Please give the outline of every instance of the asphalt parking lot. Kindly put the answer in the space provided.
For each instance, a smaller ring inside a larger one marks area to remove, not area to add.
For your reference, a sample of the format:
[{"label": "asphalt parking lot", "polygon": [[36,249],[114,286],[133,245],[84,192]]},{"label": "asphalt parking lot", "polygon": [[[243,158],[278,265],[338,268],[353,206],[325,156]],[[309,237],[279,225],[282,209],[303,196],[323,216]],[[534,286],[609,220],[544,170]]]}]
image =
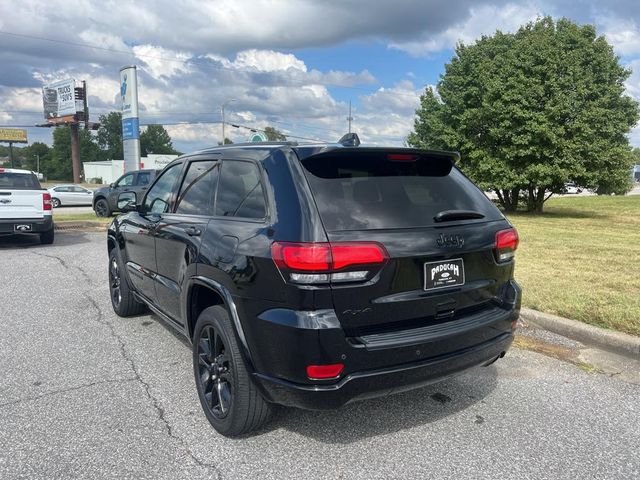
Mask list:
[{"label": "asphalt parking lot", "polygon": [[526,350],[512,349],[502,361],[420,390],[353,404],[333,413],[282,410],[268,428],[249,438],[231,440],[220,436],[208,425],[199,405],[192,376],[191,357],[187,344],[152,314],[123,320],[112,312],[107,288],[105,233],[59,233],[52,247],[24,240],[0,239],[0,475],[0,479],[29,478],[258,478],[262,479],[299,478],[640,478],[640,387],[611,375],[587,372],[572,364]]}]

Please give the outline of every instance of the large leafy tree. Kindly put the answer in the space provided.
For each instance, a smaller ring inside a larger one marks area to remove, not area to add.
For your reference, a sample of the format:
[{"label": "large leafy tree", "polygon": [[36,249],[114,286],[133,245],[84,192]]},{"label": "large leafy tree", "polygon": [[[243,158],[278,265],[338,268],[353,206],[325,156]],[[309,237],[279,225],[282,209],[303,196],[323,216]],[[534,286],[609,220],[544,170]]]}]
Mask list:
[{"label": "large leafy tree", "polygon": [[[72,179],[71,141],[70,132],[70,127],[65,126],[55,128],[53,135],[53,146],[51,149],[49,161],[43,164],[41,161],[41,170],[47,177],[51,179],[67,181]],[[98,159],[100,151],[89,130],[79,129],[80,156],[81,162],[90,161],[94,161]]]},{"label": "large leafy tree", "polygon": [[99,120],[100,126],[97,131],[96,141],[101,150],[100,155],[100,160],[120,160],[124,158],[123,152],[122,133],[122,117],[121,112],[112,111],[105,115],[100,115]]},{"label": "large leafy tree", "polygon": [[173,147],[170,135],[162,125],[150,125],[140,134],[141,154],[142,156],[146,156],[149,154],[180,154]]},{"label": "large leafy tree", "polygon": [[39,162],[41,171],[50,161],[51,148],[47,144],[40,142],[35,142],[30,145],[23,148],[21,152],[22,159],[22,166],[30,170],[36,171]]},{"label": "large leafy tree", "polygon": [[265,136],[266,136],[268,141],[286,141],[286,136],[281,132],[277,129],[274,127],[268,126],[264,129]]},{"label": "large leafy tree", "polygon": [[496,192],[503,207],[509,211],[516,210],[520,198],[525,197],[528,211],[541,212],[545,201],[553,192],[558,192],[567,181],[605,193],[623,193],[628,189],[631,157],[627,134],[639,117],[637,102],[625,94],[624,82],[631,72],[624,68],[604,37],[598,37],[592,25],[579,26],[566,19],[555,21],[548,16],[521,27],[515,34],[496,33],[482,38],[472,45],[459,44],[451,61],[446,66],[436,90],[428,88],[422,96],[415,122],[415,131],[408,136],[408,143],[414,146],[459,150],[462,154],[461,165],[465,172],[483,188]]}]

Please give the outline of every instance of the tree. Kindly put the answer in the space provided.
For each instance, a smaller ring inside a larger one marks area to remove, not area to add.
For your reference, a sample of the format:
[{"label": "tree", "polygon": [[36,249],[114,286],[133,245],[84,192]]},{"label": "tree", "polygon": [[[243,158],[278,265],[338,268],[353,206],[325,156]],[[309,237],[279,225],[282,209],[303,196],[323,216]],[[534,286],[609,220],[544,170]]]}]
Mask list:
[{"label": "tree", "polygon": [[124,159],[122,137],[122,113],[113,111],[105,115],[100,115],[99,120],[100,126],[97,131],[96,141],[101,150],[99,156],[101,160],[120,160]]},{"label": "tree", "polygon": [[180,153],[173,148],[171,137],[162,125],[150,125],[140,134],[141,154],[142,156],[146,156],[149,154],[178,154]]},{"label": "tree", "polygon": [[30,145],[23,148],[21,154],[23,159],[22,164],[25,168],[33,171],[37,171],[39,161],[41,171],[50,161],[51,148],[43,142],[35,142]]},{"label": "tree", "polygon": [[[231,144],[235,143],[232,140],[227,137],[225,137],[224,142],[225,145]],[[218,141],[218,145],[221,146],[222,144],[222,142]]]},{"label": "tree", "polygon": [[623,193],[628,188],[631,157],[627,134],[639,118],[638,103],[625,94],[624,82],[631,72],[621,66],[606,38],[597,36],[592,25],[579,26],[566,19],[555,21],[548,16],[521,27],[515,34],[496,33],[492,36],[484,36],[473,45],[459,44],[435,91],[429,87],[422,96],[413,131],[407,139],[411,146],[459,150],[461,154],[460,168],[484,189],[495,190],[505,211],[515,211],[522,196],[526,201],[527,210],[541,212],[545,201],[568,181],[605,193]]},{"label": "tree", "polygon": [[[68,181],[73,178],[72,170],[70,126],[64,126],[60,127],[56,127],[53,133],[53,146],[51,149],[49,162],[41,163],[41,170],[47,177],[52,179]],[[81,162],[90,161],[94,161],[98,158],[100,150],[91,135],[90,131],[81,128],[79,131],[80,155]]]},{"label": "tree", "polygon": [[265,136],[266,136],[268,141],[286,141],[286,136],[281,132],[275,128],[270,126],[268,126],[264,129]]}]

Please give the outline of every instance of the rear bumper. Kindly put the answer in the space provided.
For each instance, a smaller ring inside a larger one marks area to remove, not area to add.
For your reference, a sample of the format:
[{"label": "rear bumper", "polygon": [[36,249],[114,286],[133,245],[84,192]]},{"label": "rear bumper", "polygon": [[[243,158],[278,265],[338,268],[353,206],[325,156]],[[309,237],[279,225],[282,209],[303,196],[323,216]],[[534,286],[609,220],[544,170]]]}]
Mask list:
[{"label": "rear bumper", "polygon": [[270,401],[283,405],[314,410],[336,409],[352,401],[381,396],[421,387],[460,373],[472,367],[489,364],[504,355],[513,341],[513,334],[505,333],[490,341],[460,351],[418,362],[379,370],[352,373],[342,379],[338,383],[330,385],[303,385],[259,374],[254,374],[255,379],[267,394]]},{"label": "rear bumper", "polygon": [[[54,228],[53,218],[52,215],[47,215],[41,218],[8,219],[0,219],[0,234],[21,234],[40,233],[48,231]],[[30,230],[21,230],[17,228],[21,226],[30,226]]]},{"label": "rear bumper", "polygon": [[[490,363],[505,354],[512,342],[515,323],[519,315],[521,290],[515,281],[510,281],[501,296],[502,301],[481,311],[448,321],[431,323],[423,327],[358,337],[347,337],[332,309],[307,312],[278,309],[267,310],[260,314],[250,337],[259,334],[259,341],[252,344],[251,352],[255,381],[269,402],[309,409],[333,409],[354,400],[378,396],[419,387],[434,382],[476,366]],[[309,380],[306,375],[306,365],[322,365],[344,363],[343,377],[333,380]]]}]

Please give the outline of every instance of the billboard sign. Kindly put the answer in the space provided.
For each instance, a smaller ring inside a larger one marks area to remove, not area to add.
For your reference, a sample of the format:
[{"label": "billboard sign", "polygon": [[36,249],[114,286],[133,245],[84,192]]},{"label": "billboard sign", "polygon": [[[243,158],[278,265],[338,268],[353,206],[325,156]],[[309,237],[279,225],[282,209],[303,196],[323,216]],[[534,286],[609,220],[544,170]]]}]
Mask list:
[{"label": "billboard sign", "polygon": [[[75,79],[67,79],[43,86],[42,90],[43,94],[44,118],[47,120],[54,120],[58,118],[73,116],[78,111],[78,107],[75,96]],[[83,110],[83,105],[80,105],[80,110]]]},{"label": "billboard sign", "polygon": [[27,136],[27,131],[23,129],[0,128],[0,142],[23,143],[28,143]]},{"label": "billboard sign", "polygon": [[138,110],[137,69],[135,65],[123,67],[120,71],[120,90],[122,121],[122,130],[124,161],[124,165],[125,171],[136,170],[140,168],[140,140]]}]

